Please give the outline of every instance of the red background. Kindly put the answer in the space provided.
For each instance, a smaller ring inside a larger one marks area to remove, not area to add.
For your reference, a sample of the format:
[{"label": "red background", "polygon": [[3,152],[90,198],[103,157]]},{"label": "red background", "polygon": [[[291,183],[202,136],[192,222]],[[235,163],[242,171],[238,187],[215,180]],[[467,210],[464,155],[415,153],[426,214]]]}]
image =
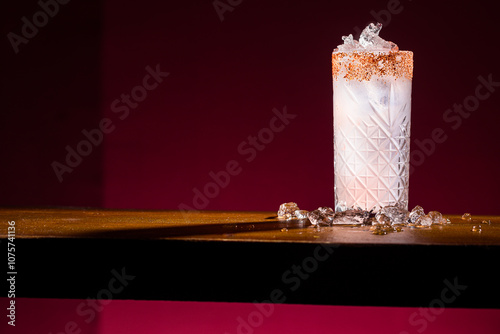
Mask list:
[{"label": "red background", "polygon": [[[7,38],[2,39],[6,56],[2,73],[0,137],[3,161],[0,167],[2,187],[0,203],[5,206],[93,206],[114,208],[177,209],[181,203],[193,207],[194,189],[202,190],[212,180],[208,173],[222,171],[229,160],[237,160],[242,171],[204,204],[203,209],[240,210],[276,210],[281,202],[296,201],[304,210],[333,204],[333,180],[331,50],[341,42],[341,37],[363,27],[379,13],[384,26],[381,36],[395,42],[402,48],[415,52],[412,112],[412,150],[418,149],[415,141],[429,139],[434,128],[443,128],[447,139],[417,165],[410,179],[410,207],[420,203],[426,210],[438,210],[445,213],[500,214],[496,192],[500,185],[497,171],[500,160],[500,147],[497,135],[499,92],[494,92],[455,130],[442,118],[445,111],[474,93],[480,76],[500,81],[495,6],[488,1],[460,2],[401,1],[397,7],[394,1],[302,1],[244,1],[225,12],[221,21],[211,1],[157,1],[125,2],[113,0],[60,4],[59,12],[15,54]],[[55,161],[64,163],[67,145],[75,149],[84,138],[81,131],[95,129],[103,117],[110,118],[115,128],[72,172],[63,174],[63,181],[59,182],[51,165]],[[113,101],[142,83],[146,66],[157,66],[171,74],[122,120],[110,109]],[[249,162],[238,151],[239,144],[269,125],[273,108],[282,109],[297,116]],[[2,12],[4,37],[9,32],[20,34],[23,16],[31,18],[40,8],[36,1],[10,2]],[[395,14],[387,15],[388,5]]]}]

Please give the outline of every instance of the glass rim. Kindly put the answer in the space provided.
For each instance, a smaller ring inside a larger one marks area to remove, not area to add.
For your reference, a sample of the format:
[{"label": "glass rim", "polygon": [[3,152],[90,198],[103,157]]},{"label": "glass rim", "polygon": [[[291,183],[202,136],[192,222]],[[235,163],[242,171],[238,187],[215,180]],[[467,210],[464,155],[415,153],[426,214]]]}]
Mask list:
[{"label": "glass rim", "polygon": [[412,79],[413,73],[413,51],[381,52],[372,51],[354,52],[332,52],[332,74],[334,79],[344,78],[350,80],[354,80],[363,81],[370,80],[372,76],[401,78]]}]

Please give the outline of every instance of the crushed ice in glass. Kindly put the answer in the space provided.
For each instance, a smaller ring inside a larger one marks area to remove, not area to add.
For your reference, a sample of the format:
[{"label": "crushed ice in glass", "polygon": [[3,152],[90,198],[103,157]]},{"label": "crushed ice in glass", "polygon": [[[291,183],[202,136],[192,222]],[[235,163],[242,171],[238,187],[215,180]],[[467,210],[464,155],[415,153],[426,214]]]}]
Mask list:
[{"label": "crushed ice in glass", "polygon": [[344,52],[363,51],[372,51],[387,52],[389,51],[396,52],[400,49],[398,47],[394,42],[386,41],[379,36],[379,33],[382,27],[381,23],[374,24],[370,23],[362,32],[360,36],[359,41],[354,40],[352,34],[342,37],[344,43],[338,46],[334,51]]}]

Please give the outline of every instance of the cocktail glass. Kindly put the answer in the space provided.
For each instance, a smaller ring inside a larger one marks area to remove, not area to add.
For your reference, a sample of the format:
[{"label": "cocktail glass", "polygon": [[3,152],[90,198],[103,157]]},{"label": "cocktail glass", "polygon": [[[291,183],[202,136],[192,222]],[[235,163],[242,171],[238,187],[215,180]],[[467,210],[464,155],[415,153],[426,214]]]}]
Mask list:
[{"label": "cocktail glass", "polygon": [[354,51],[350,52],[334,51],[332,55],[334,122],[334,135],[335,211],[342,211],[352,208],[360,208],[368,211],[390,205],[396,205],[408,210],[411,108],[411,98],[413,63],[413,53],[408,51]]}]

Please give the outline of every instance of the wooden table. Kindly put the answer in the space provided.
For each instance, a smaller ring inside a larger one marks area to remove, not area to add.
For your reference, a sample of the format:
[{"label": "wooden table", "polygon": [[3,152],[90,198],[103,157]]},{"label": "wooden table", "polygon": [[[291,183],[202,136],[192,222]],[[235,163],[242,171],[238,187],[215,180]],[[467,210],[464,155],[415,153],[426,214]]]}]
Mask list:
[{"label": "wooden table", "polygon": [[[16,231],[15,237],[18,297],[87,298],[106,288],[116,272],[129,279],[124,290],[112,297],[123,299],[249,302],[273,301],[300,304],[401,306],[428,306],[434,299],[440,299],[444,290],[454,286],[459,294],[448,307],[467,307],[500,308],[500,278],[497,271],[500,257],[500,216],[474,216],[471,222],[462,220],[460,216],[449,216],[451,224],[426,228],[406,228],[401,232],[378,235],[371,234],[368,226],[339,226],[314,228],[306,220],[279,221],[274,212],[209,212],[147,211],[83,209],[79,208],[32,209],[0,209],[2,243],[7,241],[7,221],[15,221]],[[471,227],[481,225],[481,232],[473,232]]]}]

